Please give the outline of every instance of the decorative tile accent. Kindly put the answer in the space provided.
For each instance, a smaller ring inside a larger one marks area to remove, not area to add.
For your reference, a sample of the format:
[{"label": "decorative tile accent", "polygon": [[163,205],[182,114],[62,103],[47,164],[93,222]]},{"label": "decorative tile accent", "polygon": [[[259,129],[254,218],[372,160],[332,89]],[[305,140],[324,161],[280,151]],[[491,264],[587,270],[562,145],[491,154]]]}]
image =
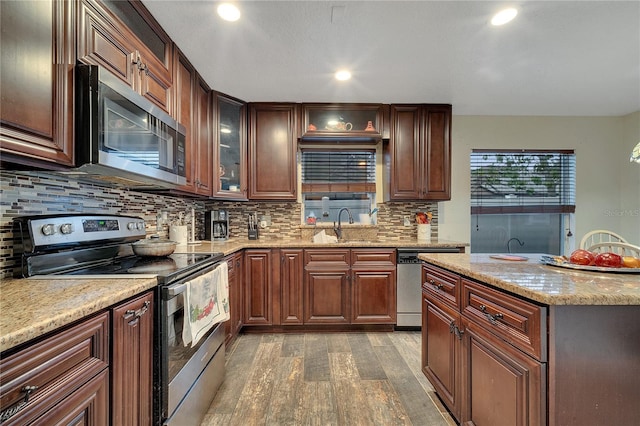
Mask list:
[{"label": "decorative tile accent", "polygon": [[[95,183],[85,182],[54,173],[10,171],[1,170],[0,178],[0,278],[11,276],[18,260],[13,253],[14,238],[12,230],[12,218],[17,216],[62,213],[91,213],[124,214],[142,217],[145,221],[148,234],[158,234],[163,238],[168,237],[168,225],[184,219],[184,224],[191,226],[191,208],[196,214],[196,240],[207,240],[211,237],[205,236],[204,215],[207,210],[227,209],[230,221],[230,237],[235,238],[247,238],[247,217],[249,213],[256,213],[259,220],[264,215],[271,216],[271,226],[260,230],[260,240],[288,240],[301,238],[302,219],[301,206],[298,202],[267,202],[207,201],[131,191],[124,189],[105,187]],[[417,230],[413,215],[418,211],[429,211],[433,212],[432,237],[438,238],[438,220],[437,203],[419,202],[388,202],[377,206],[376,225],[362,239],[368,238],[376,233],[379,239],[394,241],[416,240]],[[169,220],[157,229],[156,214],[160,211],[167,211]],[[403,216],[410,216],[411,227],[404,227]]]}]

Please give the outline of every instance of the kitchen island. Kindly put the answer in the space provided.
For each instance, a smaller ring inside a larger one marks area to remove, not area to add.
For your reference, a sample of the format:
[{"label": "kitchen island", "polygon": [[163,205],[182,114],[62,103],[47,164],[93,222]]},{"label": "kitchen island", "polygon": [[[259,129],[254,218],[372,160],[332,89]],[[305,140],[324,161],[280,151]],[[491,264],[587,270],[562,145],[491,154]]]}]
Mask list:
[{"label": "kitchen island", "polygon": [[527,261],[496,260],[485,254],[420,254],[423,266],[423,371],[454,416],[463,424],[556,425],[633,425],[640,421],[640,376],[640,275],[634,274],[578,271],[542,264],[539,255],[527,254]]}]

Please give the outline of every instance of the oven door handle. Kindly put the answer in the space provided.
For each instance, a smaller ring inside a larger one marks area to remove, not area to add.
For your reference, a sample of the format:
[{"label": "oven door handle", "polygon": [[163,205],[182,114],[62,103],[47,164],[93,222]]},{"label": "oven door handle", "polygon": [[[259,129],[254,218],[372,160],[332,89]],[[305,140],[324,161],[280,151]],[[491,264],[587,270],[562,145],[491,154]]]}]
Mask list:
[{"label": "oven door handle", "polygon": [[167,290],[167,295],[170,297],[174,297],[186,291],[187,287],[187,283],[181,283],[183,284],[179,284],[167,287],[166,292]]}]

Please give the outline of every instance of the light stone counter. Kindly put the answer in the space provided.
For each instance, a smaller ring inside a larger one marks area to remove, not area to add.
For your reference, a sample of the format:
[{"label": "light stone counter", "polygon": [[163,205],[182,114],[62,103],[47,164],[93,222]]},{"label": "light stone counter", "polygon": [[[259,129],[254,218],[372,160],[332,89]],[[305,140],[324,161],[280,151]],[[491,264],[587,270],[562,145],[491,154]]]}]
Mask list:
[{"label": "light stone counter", "polygon": [[403,240],[384,240],[380,239],[370,240],[353,240],[336,243],[314,243],[309,239],[264,239],[252,240],[237,238],[226,241],[202,241],[195,245],[190,244],[187,246],[178,246],[175,253],[189,253],[187,252],[200,253],[221,252],[227,255],[243,249],[252,248],[355,248],[359,247],[366,248],[429,248],[433,249],[442,248],[458,248],[464,251],[470,244],[461,242],[434,239],[429,242],[418,241],[417,239]]},{"label": "light stone counter", "polygon": [[529,258],[527,261],[512,261],[491,259],[489,254],[429,254],[418,255],[421,260],[459,274],[547,305],[640,305],[640,274],[588,272],[541,264],[539,254],[521,254]]},{"label": "light stone counter", "polygon": [[[123,278],[114,279],[15,279],[11,278],[0,281],[0,352],[4,351],[118,303],[157,285],[156,278]],[[415,240],[401,241],[352,241],[329,244],[315,244],[309,240],[260,239],[256,240],[240,239],[233,239],[223,242],[203,241],[196,245],[178,246],[175,253],[208,253],[221,252],[227,255],[247,248],[364,247],[376,248],[419,247],[444,248],[456,247],[464,249],[469,244],[458,242],[436,240],[426,243]]]},{"label": "light stone counter", "polygon": [[0,281],[0,352],[1,352],[90,315],[140,293],[157,286],[156,278],[133,279],[124,277],[123,279],[60,279],[50,280],[28,279],[7,279]]}]

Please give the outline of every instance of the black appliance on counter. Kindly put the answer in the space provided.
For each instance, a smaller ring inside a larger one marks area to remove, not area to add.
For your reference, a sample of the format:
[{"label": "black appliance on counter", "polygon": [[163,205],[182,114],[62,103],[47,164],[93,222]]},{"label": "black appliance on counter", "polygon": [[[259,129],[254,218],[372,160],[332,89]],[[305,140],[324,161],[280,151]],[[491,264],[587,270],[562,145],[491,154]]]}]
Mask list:
[{"label": "black appliance on counter", "polygon": [[156,277],[158,282],[154,343],[155,350],[154,369],[154,424],[187,426],[199,425],[224,378],[225,336],[223,323],[217,324],[202,337],[196,345],[184,346],[182,340],[182,326],[186,320],[183,297],[187,282],[212,272],[222,263],[223,253],[176,253],[163,257],[140,257],[133,253],[131,242],[146,238],[144,219],[131,216],[88,214],[72,215],[50,215],[17,217],[13,219],[14,236],[16,240],[14,252],[20,256],[20,263],[15,276],[30,278],[89,278]]}]

